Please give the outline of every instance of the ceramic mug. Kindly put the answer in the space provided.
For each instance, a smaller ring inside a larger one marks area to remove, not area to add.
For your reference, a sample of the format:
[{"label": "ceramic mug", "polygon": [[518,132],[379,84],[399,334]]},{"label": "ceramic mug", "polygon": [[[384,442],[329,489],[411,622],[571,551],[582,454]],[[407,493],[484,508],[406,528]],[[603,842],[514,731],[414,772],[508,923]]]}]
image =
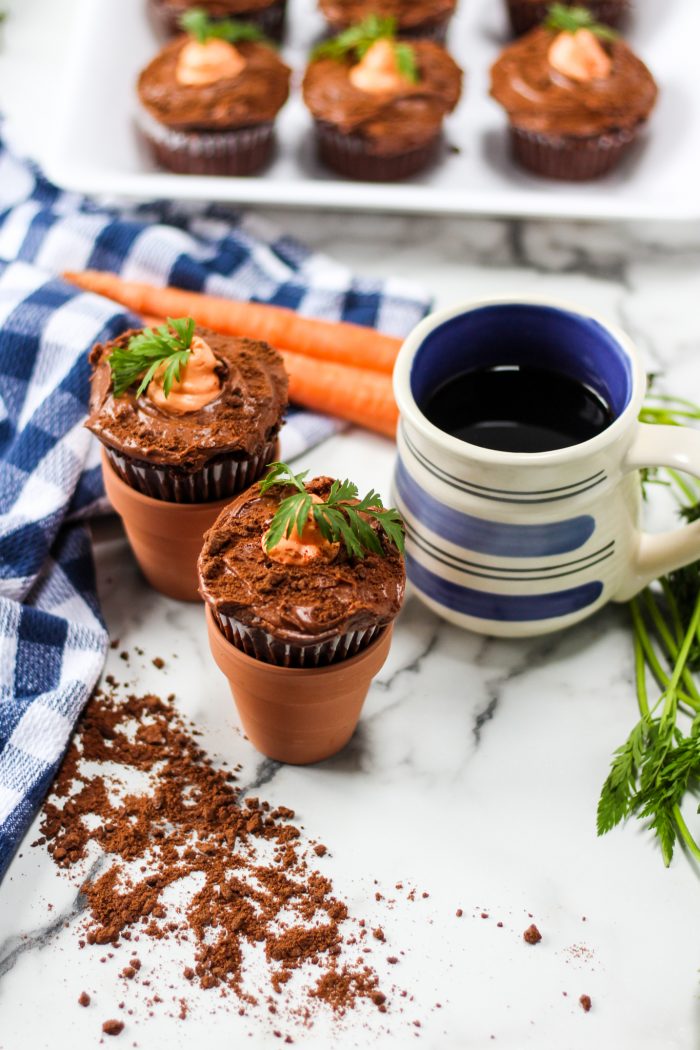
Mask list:
[{"label": "ceramic mug", "polygon": [[[483,300],[435,313],[419,324],[404,342],[394,370],[394,390],[400,413],[393,499],[405,519],[407,575],[418,595],[444,618],[477,632],[512,637],[530,636],[564,628],[591,615],[608,601],[626,601],[653,579],[700,558],[700,522],[655,535],[640,531],[641,495],[639,468],[665,465],[700,477],[700,432],[680,427],[640,424],[638,417],[646,389],[646,377],[630,337],[603,319],[573,305],[537,298]],[[481,448],[444,432],[430,422],[420,409],[435,389],[450,378],[474,368],[523,363],[564,373],[592,387],[612,409],[613,422],[596,436],[570,447],[539,453],[514,453]]]}]

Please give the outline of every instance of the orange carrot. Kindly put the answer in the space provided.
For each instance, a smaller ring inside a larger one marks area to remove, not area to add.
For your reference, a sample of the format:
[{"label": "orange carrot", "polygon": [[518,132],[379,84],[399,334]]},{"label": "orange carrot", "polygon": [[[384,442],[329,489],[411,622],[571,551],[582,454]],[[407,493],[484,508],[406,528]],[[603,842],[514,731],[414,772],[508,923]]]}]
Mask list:
[{"label": "orange carrot", "polygon": [[398,418],[398,411],[394,398],[390,377],[377,372],[326,361],[320,361],[304,355],[281,351],[289,378],[289,397],[292,402],[308,409],[333,415],[394,439]]},{"label": "orange carrot", "polygon": [[142,315],[182,317],[190,315],[198,324],[224,334],[264,340],[281,350],[302,354],[307,357],[372,371],[390,373],[402,341],[362,326],[345,322],[332,322],[304,317],[286,308],[248,302],[241,302],[171,287],[156,287],[149,284],[125,281],[113,273],[88,270],[81,272],[65,272],[65,279],[86,291],[103,295]]}]

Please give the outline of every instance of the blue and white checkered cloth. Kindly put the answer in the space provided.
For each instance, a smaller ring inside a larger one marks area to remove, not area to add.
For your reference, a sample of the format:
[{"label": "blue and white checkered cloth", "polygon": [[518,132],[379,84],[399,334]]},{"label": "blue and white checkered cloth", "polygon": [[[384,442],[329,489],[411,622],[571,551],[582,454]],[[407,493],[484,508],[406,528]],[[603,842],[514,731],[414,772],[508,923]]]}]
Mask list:
[{"label": "blue and white checkered cloth", "polygon": [[[108,638],[98,605],[89,537],[82,521],[105,505],[96,442],[83,426],[88,396],[89,370],[86,355],[95,342],[111,339],[136,320],[100,296],[80,293],[55,276],[68,269],[105,268],[132,279],[284,305],[312,316],[355,321],[398,335],[406,334],[425,312],[428,303],[413,286],[397,281],[360,280],[338,264],[269,229],[258,219],[212,207],[198,208],[162,203],[123,209],[105,207],[52,186],[35,166],[15,156],[0,137],[0,879],[51,782],[77,718],[102,669]],[[339,422],[305,412],[293,412],[282,433],[283,456],[289,460],[339,429]]]}]

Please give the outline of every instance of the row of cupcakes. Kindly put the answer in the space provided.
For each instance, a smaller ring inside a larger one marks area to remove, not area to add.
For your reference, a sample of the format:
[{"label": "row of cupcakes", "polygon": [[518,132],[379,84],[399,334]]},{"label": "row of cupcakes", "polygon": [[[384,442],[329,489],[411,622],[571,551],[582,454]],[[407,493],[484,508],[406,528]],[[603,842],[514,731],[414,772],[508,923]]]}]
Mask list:
[{"label": "row of cupcakes", "polygon": [[[395,18],[400,36],[428,38],[444,43],[449,24],[457,6],[457,0],[319,0],[318,6],[331,31],[338,33],[362,21],[370,15]],[[283,38],[286,13],[286,0],[201,0],[201,6],[212,19],[232,18],[253,23],[268,37],[279,42]],[[545,19],[549,0],[505,0],[513,32],[517,35],[527,32]],[[147,0],[154,20],[167,35],[179,32],[180,20],[189,5],[189,0]],[[618,26],[629,11],[629,0],[588,0],[588,6],[597,21],[610,26]],[[565,0],[572,7],[577,0]]]},{"label": "row of cupcakes", "polygon": [[[554,3],[547,9],[544,22],[507,47],[492,66],[491,94],[508,114],[514,158],[527,170],[553,178],[576,180],[595,178],[609,171],[632,145],[655,105],[657,90],[653,75],[613,28],[599,22],[588,8]],[[443,46],[432,40],[397,37],[395,20],[373,15],[317,46],[303,78],[303,97],[314,119],[319,159],[346,178],[394,182],[419,172],[435,160],[441,145],[443,121],[460,99],[463,73]],[[254,25],[225,19],[213,20],[201,9],[191,9],[181,17],[185,32],[166,45],[141,73],[138,83],[140,127],[160,165],[182,174],[251,175],[263,170],[274,150],[274,120],[289,95],[290,71]]]},{"label": "row of cupcakes", "polygon": [[277,760],[304,763],[327,758],[346,743],[355,727],[370,682],[387,657],[393,623],[404,597],[403,530],[399,516],[373,490],[361,497],[354,483],[322,477],[311,480],[276,461],[277,437],[287,405],[287,378],[280,353],[264,342],[218,335],[186,318],[170,319],[158,328],[130,331],[93,349],[90,412],[86,424],[102,444],[105,487],[115,509],[122,517],[135,557],[149,582],[164,594],[183,600],[204,599],[213,659],[227,675],[246,735],[260,751]]}]

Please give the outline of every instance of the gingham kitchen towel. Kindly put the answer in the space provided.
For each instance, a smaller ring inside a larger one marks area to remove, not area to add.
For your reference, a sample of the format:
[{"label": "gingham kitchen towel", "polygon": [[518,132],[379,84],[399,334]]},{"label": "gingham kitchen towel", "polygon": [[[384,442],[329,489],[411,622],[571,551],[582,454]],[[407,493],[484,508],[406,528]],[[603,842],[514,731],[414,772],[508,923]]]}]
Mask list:
[{"label": "gingham kitchen towel", "polygon": [[[52,780],[75,722],[102,669],[108,638],[98,605],[88,533],[81,521],[105,505],[95,441],[83,427],[88,395],[87,353],[94,342],[114,337],[136,320],[101,297],[77,292],[56,276],[66,269],[98,268],[120,272],[124,277],[283,305],[313,316],[356,321],[402,336],[420,319],[429,304],[413,287],[398,281],[361,280],[331,260],[270,229],[258,219],[213,208],[193,208],[161,203],[123,209],[103,206],[52,186],[35,166],[15,156],[0,137],[0,879]],[[282,430],[282,455],[289,460],[339,429],[336,420],[296,411]]]}]

